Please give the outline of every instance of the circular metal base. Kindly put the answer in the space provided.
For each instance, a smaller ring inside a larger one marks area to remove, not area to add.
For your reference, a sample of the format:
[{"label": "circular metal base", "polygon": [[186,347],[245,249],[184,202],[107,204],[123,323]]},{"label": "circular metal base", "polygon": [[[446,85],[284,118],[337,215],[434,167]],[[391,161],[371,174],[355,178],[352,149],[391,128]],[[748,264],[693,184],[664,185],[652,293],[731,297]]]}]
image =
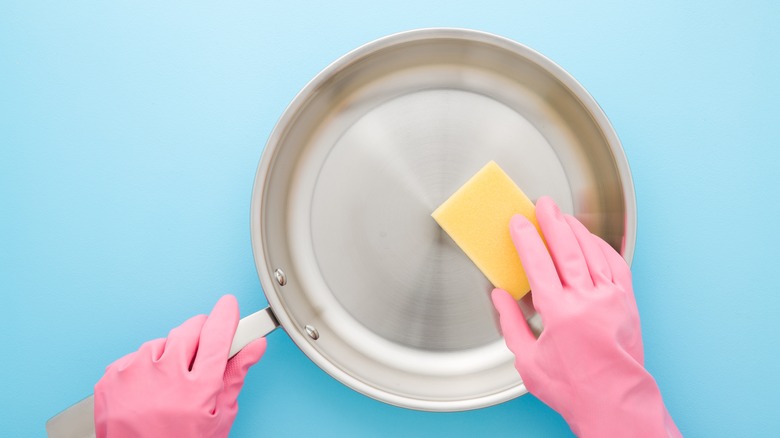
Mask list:
[{"label": "circular metal base", "polygon": [[[581,86],[555,64],[525,46],[491,35],[467,30],[435,29],[400,33],[363,46],[331,65],[309,84],[288,108],[271,137],[258,172],[253,203],[253,241],[259,271],[268,299],[282,325],[308,356],[337,379],[374,398],[405,407],[429,410],[456,410],[476,408],[504,401],[524,392],[510,353],[504,346],[489,297],[492,286],[430,216],[431,212],[491,159],[496,161],[532,200],[547,194],[631,259],[635,232],[634,194],[628,167],[618,140],[603,113]],[[287,285],[280,290],[274,271],[284,269]],[[529,318],[534,315],[529,298],[522,302]]]}]

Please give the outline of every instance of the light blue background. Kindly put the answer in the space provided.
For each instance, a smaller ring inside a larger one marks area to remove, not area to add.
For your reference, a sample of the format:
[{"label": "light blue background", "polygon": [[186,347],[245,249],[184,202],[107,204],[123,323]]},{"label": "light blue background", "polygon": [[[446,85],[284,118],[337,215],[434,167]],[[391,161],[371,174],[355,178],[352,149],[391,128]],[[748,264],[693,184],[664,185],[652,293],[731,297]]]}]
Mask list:
[{"label": "light blue background", "polygon": [[[780,9],[771,2],[648,2],[641,5],[623,1],[443,2],[398,1],[386,2],[215,2],[206,5],[189,2],[58,2],[6,1],[0,4],[0,291],[3,300],[0,345],[0,436],[44,436],[44,420],[89,393],[107,364],[197,313],[207,312],[222,293],[235,293],[245,314],[266,304],[257,280],[249,240],[249,199],[254,174],[265,140],[287,104],[312,76],[340,55],[379,36],[419,27],[451,26],[475,28],[503,35],[534,47],[572,73],[600,103],[622,138],[635,180],[639,212],[639,231],[634,268],[636,294],[642,317],[647,362],[680,429],[690,436],[778,436],[780,425],[778,390],[780,288],[778,284],[780,127]],[[474,412],[443,414],[414,412],[384,405],[347,389],[309,362],[282,331],[271,334],[268,355],[249,374],[232,436],[570,436],[561,417],[531,396]]]}]

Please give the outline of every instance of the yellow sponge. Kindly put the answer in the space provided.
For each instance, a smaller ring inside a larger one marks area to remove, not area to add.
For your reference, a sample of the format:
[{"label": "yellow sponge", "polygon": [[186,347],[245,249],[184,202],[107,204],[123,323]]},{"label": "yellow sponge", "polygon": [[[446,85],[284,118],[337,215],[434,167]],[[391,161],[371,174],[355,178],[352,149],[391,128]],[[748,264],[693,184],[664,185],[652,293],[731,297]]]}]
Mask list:
[{"label": "yellow sponge", "polygon": [[493,285],[507,291],[518,300],[530,290],[530,286],[509,233],[509,221],[514,214],[523,214],[539,229],[535,214],[535,205],[495,162],[491,161],[485,166],[432,213],[432,216],[485,275]]}]

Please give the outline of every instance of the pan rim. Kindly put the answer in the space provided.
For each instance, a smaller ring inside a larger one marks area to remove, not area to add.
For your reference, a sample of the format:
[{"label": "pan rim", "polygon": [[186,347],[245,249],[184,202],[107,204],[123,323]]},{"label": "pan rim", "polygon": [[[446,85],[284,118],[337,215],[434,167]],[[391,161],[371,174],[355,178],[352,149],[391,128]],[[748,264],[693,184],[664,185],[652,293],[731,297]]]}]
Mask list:
[{"label": "pan rim", "polygon": [[596,101],[575,78],[547,57],[525,45],[505,37],[482,31],[462,28],[445,27],[415,29],[388,35],[362,45],[339,58],[323,69],[301,89],[286,108],[274,127],[264,147],[255,178],[251,200],[250,228],[252,249],[259,279],[265,295],[280,324],[300,350],[312,361],[331,376],[347,386],[365,395],[395,406],[419,410],[441,412],[470,410],[489,406],[513,399],[528,392],[524,384],[496,393],[459,400],[431,400],[414,398],[391,393],[357,378],[340,368],[315,349],[301,331],[287,329],[294,327],[292,319],[287,313],[277,292],[277,284],[268,263],[265,226],[261,220],[263,215],[263,205],[272,167],[279,152],[278,147],[296,116],[311,96],[331,77],[358,60],[374,52],[405,43],[424,40],[447,39],[477,42],[499,47],[528,60],[546,71],[572,93],[592,118],[609,146],[620,178],[626,217],[625,234],[620,251],[630,266],[633,258],[635,248],[637,219],[635,191],[628,161],[621,143],[606,115]]}]

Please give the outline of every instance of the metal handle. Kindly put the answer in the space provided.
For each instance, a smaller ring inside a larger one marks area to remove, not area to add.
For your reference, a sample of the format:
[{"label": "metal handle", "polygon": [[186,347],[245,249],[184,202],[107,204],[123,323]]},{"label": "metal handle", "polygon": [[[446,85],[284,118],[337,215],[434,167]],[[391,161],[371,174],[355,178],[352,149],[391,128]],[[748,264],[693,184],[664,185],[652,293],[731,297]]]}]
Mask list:
[{"label": "metal handle", "polygon": [[269,306],[259,311],[245,317],[239,321],[231,346],[229,354],[229,359],[234,356],[249,343],[267,335],[279,326],[279,322]]},{"label": "metal handle", "polygon": [[[46,429],[49,438],[96,438],[94,419],[94,395],[90,396],[67,408],[50,419],[46,423]],[[249,343],[268,334],[278,327],[279,323],[270,307],[269,307],[242,318],[239,322],[230,349],[229,357],[230,359]]]}]

